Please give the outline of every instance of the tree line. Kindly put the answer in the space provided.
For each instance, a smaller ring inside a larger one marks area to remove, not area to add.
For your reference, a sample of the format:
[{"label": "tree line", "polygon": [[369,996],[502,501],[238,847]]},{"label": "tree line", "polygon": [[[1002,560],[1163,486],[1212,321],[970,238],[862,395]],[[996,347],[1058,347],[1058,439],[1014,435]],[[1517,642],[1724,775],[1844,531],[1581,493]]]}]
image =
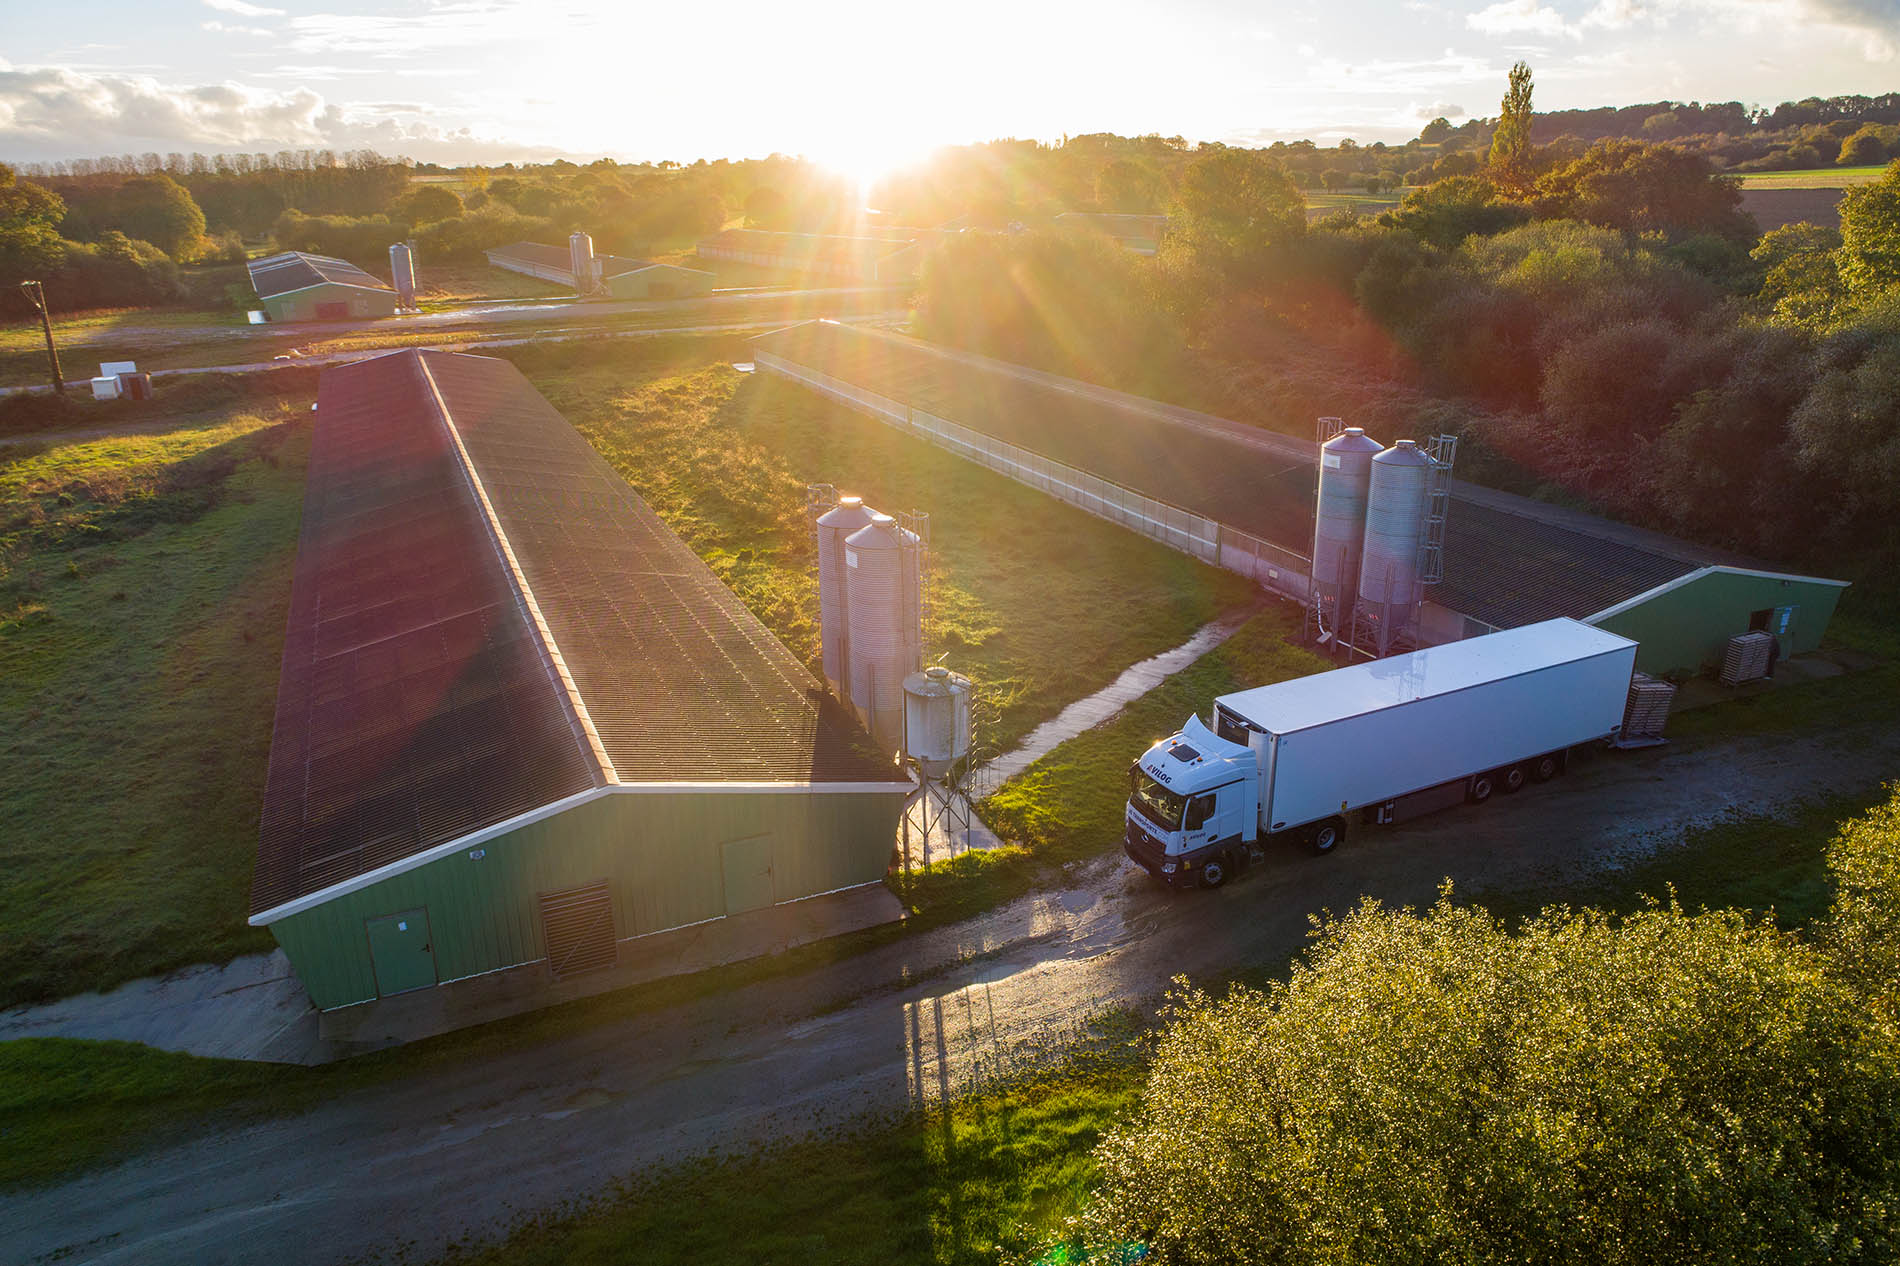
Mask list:
[{"label": "tree line", "polygon": [[1198,151],[1184,167],[1171,204],[1171,227],[1153,260],[1046,232],[951,243],[925,263],[915,322],[928,338],[1307,434],[1314,414],[1352,413],[1381,434],[1450,428],[1466,437],[1462,460],[1471,475],[1525,492],[1579,499],[1626,520],[1832,575],[1878,580],[1900,559],[1900,316],[1900,167],[1842,200],[1840,232],[1798,225],[1758,238],[1734,183],[1704,155],[1672,145],[1607,137],[1582,150],[1536,145],[1530,130],[1499,128],[1478,170],[1412,190],[1397,208],[1374,219],[1345,212],[1308,224],[1301,191],[1271,151]]}]

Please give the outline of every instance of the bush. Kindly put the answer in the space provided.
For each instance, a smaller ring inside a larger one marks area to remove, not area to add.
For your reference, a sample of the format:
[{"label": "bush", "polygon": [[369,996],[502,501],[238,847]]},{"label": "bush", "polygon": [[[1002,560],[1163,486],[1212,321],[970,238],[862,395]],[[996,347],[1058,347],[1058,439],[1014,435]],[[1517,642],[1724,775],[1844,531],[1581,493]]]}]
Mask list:
[{"label": "bush", "polygon": [[[1075,1238],[1103,1247],[1140,1242],[1163,1262],[1521,1263],[1879,1262],[1900,1250],[1889,1211],[1900,1189],[1900,1075],[1892,1033],[1869,1020],[1866,994],[1833,974],[1827,953],[1735,911],[1688,915],[1672,903],[1619,920],[1596,912],[1550,909],[1514,934],[1483,912],[1442,901],[1423,916],[1366,905],[1324,926],[1288,981],[1263,992],[1237,988],[1222,1001],[1184,988],[1173,999],[1140,1110],[1097,1149],[1103,1189]],[[1853,924],[1883,948],[1892,932],[1893,836],[1883,835],[1881,864],[1864,872],[1879,908]]]},{"label": "bush", "polygon": [[479,209],[423,226],[416,235],[417,248],[422,261],[479,262],[485,250],[523,240],[564,241],[566,236],[547,221],[521,215],[496,198]]},{"label": "bush", "polygon": [[385,216],[309,216],[295,210],[283,212],[273,227],[273,236],[280,250],[300,251],[346,259],[370,269],[386,267],[388,246],[409,237],[408,223]]}]

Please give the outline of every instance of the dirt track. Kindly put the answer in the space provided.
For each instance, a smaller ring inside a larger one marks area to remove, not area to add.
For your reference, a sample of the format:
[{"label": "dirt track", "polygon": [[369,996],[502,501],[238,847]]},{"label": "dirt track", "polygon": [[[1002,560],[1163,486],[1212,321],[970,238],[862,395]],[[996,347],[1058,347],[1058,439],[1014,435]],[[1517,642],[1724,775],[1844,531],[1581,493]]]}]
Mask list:
[{"label": "dirt track", "polygon": [[1342,910],[1367,893],[1397,904],[1426,904],[1447,875],[1464,893],[1545,885],[1630,862],[1678,840],[1684,828],[1724,816],[1768,813],[1808,797],[1867,789],[1900,771],[1900,723],[1820,737],[1757,736],[1699,747],[1604,755],[1522,795],[1353,839],[1329,859],[1280,854],[1219,893],[1166,893],[1117,859],[1087,867],[1070,890],[1030,897],[989,915],[804,975],[777,979],[438,1074],[351,1094],[307,1115],[198,1138],[0,1205],[0,1260],[83,1262],[342,1261],[390,1256],[401,1246],[425,1260],[453,1241],[493,1236],[521,1215],[590,1194],[628,1170],[958,1094],[1024,1062],[1053,1056],[1089,1018],[1113,1006],[1150,1003],[1176,973],[1208,978],[1244,965],[1278,963],[1303,943],[1310,910]]}]

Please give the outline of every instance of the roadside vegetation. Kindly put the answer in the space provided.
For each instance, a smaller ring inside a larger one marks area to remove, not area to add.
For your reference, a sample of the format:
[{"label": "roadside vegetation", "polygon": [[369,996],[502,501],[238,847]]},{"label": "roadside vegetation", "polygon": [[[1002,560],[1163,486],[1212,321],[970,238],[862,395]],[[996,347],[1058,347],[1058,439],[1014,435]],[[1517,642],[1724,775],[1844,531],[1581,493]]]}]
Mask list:
[{"label": "roadside vegetation", "polygon": [[1730,909],[1691,914],[1672,900],[1617,917],[1586,909],[1548,908],[1516,928],[1446,896],[1426,912],[1388,910],[1371,901],[1323,925],[1286,980],[1216,995],[1184,986],[1171,1002],[1138,1110],[1098,1147],[1099,1188],[1065,1239],[1071,1260],[1110,1260],[1131,1242],[1172,1263],[1272,1260],[1524,1262],[1891,1261],[1897,1244],[1889,1209],[1900,1190],[1900,1045],[1894,1026],[1900,966],[1900,789],[1842,830],[1826,850],[1834,901],[1804,935]]}]

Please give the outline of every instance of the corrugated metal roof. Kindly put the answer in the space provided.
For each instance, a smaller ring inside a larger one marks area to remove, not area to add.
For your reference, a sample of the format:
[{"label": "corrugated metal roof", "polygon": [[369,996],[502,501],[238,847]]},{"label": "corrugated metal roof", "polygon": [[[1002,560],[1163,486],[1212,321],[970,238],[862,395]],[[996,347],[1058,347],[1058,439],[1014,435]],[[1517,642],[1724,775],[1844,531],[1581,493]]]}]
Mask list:
[{"label": "corrugated metal roof", "polygon": [[[930,412],[1213,519],[1303,555],[1310,549],[1316,474],[1312,442],[1132,397],[881,331],[815,321],[754,339],[756,346],[909,406]],[[1765,564],[1589,515],[1482,488],[1455,483],[1447,524],[1445,578],[1431,600],[1487,624],[1505,629],[1558,617],[1584,618],[1711,563],[1763,568]]]},{"label": "corrugated metal roof", "polygon": [[327,371],[321,379],[252,895],[254,914],[594,785],[594,778],[520,609],[449,439],[426,405],[420,369],[412,355],[395,355]]},{"label": "corrugated metal roof", "polygon": [[320,389],[251,905],[259,913],[601,784],[455,447],[458,437],[621,782],[893,782],[897,775],[802,666],[507,361],[411,350],[324,371]]},{"label": "corrugated metal roof", "polygon": [[[516,259],[543,267],[571,272],[571,255],[567,248],[523,241],[485,251],[490,258],[499,257]],[[602,267],[602,278],[607,279],[658,265],[651,261],[601,254],[593,256]]]},{"label": "corrugated metal roof", "polygon": [[325,283],[339,284],[394,292],[392,286],[346,260],[299,252],[287,252],[275,256],[249,261],[248,268],[254,288],[260,298],[268,298]]}]

